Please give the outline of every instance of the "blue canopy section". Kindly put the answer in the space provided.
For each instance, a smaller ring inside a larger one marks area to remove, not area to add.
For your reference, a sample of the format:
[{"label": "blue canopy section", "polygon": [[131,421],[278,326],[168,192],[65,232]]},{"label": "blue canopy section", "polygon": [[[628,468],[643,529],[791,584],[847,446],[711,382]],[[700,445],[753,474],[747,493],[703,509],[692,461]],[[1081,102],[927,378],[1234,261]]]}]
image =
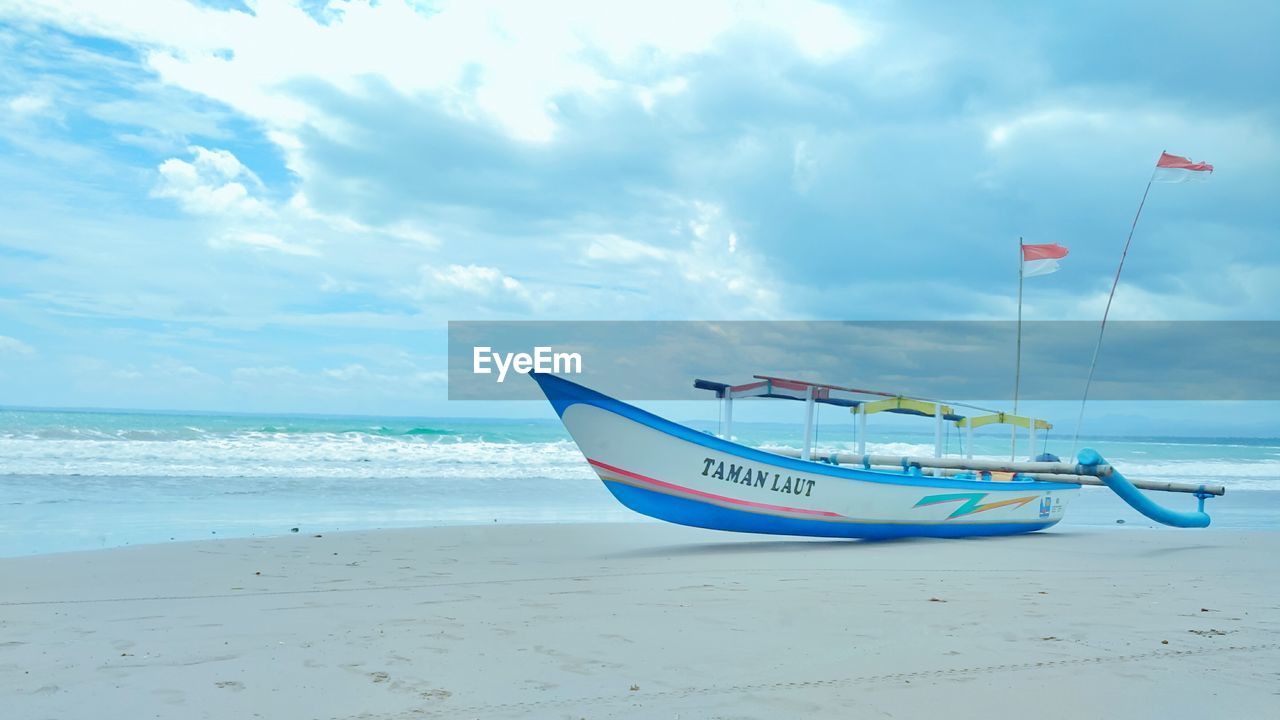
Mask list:
[{"label": "blue canopy section", "polygon": [[[715,392],[717,398],[723,398],[734,386],[727,383],[702,379],[694,379],[694,389],[709,390]],[[856,407],[864,403],[861,400],[819,396],[814,398],[814,402],[843,407]],[[796,400],[802,401],[805,399],[793,395],[773,393],[763,393],[754,397]]]}]

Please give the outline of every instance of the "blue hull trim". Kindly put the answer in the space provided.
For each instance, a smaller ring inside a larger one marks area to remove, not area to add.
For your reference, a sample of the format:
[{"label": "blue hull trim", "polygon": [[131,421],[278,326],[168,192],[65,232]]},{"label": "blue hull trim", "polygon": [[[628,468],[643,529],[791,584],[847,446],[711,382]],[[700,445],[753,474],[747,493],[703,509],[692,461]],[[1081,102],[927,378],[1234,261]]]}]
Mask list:
[{"label": "blue hull trim", "polygon": [[654,518],[681,525],[717,530],[746,533],[879,540],[913,537],[953,538],[1008,535],[1034,532],[1053,526],[1057,521],[1040,523],[940,524],[888,524],[817,521],[773,516],[731,509],[670,495],[617,482],[605,480],[604,484],[619,502],[634,511]]},{"label": "blue hull trim", "polygon": [[990,492],[1023,492],[1034,487],[1035,491],[1080,489],[1077,484],[1015,480],[996,484],[986,481],[908,475],[902,472],[875,470],[813,462],[777,455],[719,438],[676,423],[557,376],[540,373],[528,373],[537,382],[559,416],[571,405],[579,403],[595,406],[685,441],[742,458],[802,472],[866,482],[928,488],[940,488]]}]

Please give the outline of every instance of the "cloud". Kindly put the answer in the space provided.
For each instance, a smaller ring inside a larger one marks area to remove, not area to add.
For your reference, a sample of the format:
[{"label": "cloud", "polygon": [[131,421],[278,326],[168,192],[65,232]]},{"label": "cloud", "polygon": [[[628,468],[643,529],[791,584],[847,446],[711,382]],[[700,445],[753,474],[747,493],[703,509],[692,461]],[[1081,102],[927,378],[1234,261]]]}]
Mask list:
[{"label": "cloud", "polygon": [[230,378],[233,383],[241,383],[251,385],[260,385],[264,383],[276,384],[282,382],[292,382],[304,380],[306,376],[296,368],[289,366],[269,366],[265,367],[238,367],[231,370]]},{"label": "cloud", "polygon": [[634,263],[638,261],[653,260],[664,260],[668,258],[668,253],[662,249],[640,242],[611,234],[595,237],[586,249],[586,256],[589,260],[613,263]]},{"label": "cloud", "polygon": [[29,356],[35,354],[35,350],[29,345],[15,338],[7,336],[0,335],[0,356]]},{"label": "cloud", "polygon": [[338,368],[324,369],[323,374],[328,377],[340,381],[346,382],[354,380],[362,380],[367,379],[370,375],[369,371],[361,364],[354,363]]},{"label": "cloud", "polygon": [[143,372],[130,365],[111,374],[118,379],[137,380],[148,379],[162,383],[168,382],[178,387],[196,385],[221,385],[221,379],[182,360],[168,356],[158,358]]},{"label": "cloud", "polygon": [[[1279,103],[1261,88],[1280,71],[1269,37],[1278,9],[1151,5],[952,7],[948,5],[783,3],[546,4],[361,2],[216,4],[170,0],[121,3],[51,0],[0,5],[0,114],[15,121],[0,124],[0,179],[6,188],[0,272],[8,281],[0,312],[44,358],[85,346],[114,354],[114,366],[148,374],[157,348],[221,378],[236,368],[295,367],[303,376],[289,391],[305,404],[307,383],[336,382],[322,371],[360,365],[376,375],[434,371],[433,359],[391,372],[369,357],[329,347],[335,327],[354,343],[427,355],[444,320],[470,317],[679,319],[1012,317],[1016,288],[1015,241],[1058,241],[1073,249],[1063,271],[1026,288],[1029,315],[1095,318],[1153,159],[1162,147],[1218,164],[1214,181],[1199,188],[1153,188],[1121,285],[1117,316],[1270,317],[1280,301],[1270,276],[1280,264],[1274,189],[1280,181]],[[237,389],[273,387],[265,374]]]},{"label": "cloud", "polygon": [[188,212],[202,214],[258,215],[266,212],[265,204],[252,196],[249,187],[262,188],[262,182],[231,153],[225,150],[212,150],[198,146],[192,146],[187,148],[193,157],[191,162],[175,158],[166,159],[158,168],[160,179],[153,192],[154,196],[174,199]]},{"label": "cloud", "polygon": [[126,367],[113,370],[109,374],[115,379],[127,382],[131,382],[143,379],[146,375],[131,365]]},{"label": "cloud", "polygon": [[483,299],[510,300],[526,305],[531,299],[531,295],[521,282],[494,267],[452,264],[442,268],[425,265],[419,268],[421,283],[408,291],[418,299],[449,297],[459,292]]},{"label": "cloud", "polygon": [[[865,33],[844,11],[821,2],[768,0],[745,5],[727,0],[712,0],[692,6],[671,0],[620,5],[576,0],[559,0],[533,5],[481,1],[448,3],[427,10],[405,2],[341,2],[329,4],[321,20],[296,4],[256,3],[252,12],[218,10],[181,2],[110,4],[66,0],[50,3],[19,3],[8,12],[60,25],[75,32],[117,38],[148,48],[147,62],[165,81],[224,103],[279,130],[324,120],[302,99],[281,90],[301,80],[320,78],[349,93],[359,89],[367,77],[382,77],[401,95],[430,94],[447,98],[452,111],[460,117],[483,117],[523,141],[547,142],[559,131],[557,99],[571,94],[609,91],[625,81],[606,68],[668,68],[741,35],[775,38],[812,61],[828,62],[864,43]],[[664,78],[649,84],[661,89]]]},{"label": "cloud", "polygon": [[286,241],[268,233],[247,231],[220,236],[210,241],[210,246],[219,249],[227,249],[237,247],[243,247],[256,250],[266,250],[296,256],[315,257],[320,254],[316,249],[306,245]]},{"label": "cloud", "polygon": [[377,364],[376,368],[353,362],[341,366],[307,370],[288,365],[237,367],[229,372],[230,385],[242,392],[246,389],[287,396],[292,393],[303,392],[309,397],[322,399],[330,403],[341,402],[347,407],[358,406],[367,401],[385,402],[387,398],[404,397],[407,388],[416,392],[411,405],[404,406],[407,412],[420,411],[421,403],[428,396],[442,396],[447,380],[447,373],[443,371],[419,369],[412,363]]},{"label": "cloud", "polygon": [[33,94],[28,93],[10,98],[4,105],[12,112],[19,115],[36,115],[41,114],[52,107],[52,101],[47,95]]},{"label": "cloud", "polygon": [[1038,131],[1049,134],[1067,132],[1080,128],[1095,132],[1103,132],[1113,125],[1116,119],[1114,115],[1096,110],[1085,110],[1061,107],[1057,107],[1028,112],[998,124],[989,131],[988,147],[994,149],[1020,138],[1017,136]]}]

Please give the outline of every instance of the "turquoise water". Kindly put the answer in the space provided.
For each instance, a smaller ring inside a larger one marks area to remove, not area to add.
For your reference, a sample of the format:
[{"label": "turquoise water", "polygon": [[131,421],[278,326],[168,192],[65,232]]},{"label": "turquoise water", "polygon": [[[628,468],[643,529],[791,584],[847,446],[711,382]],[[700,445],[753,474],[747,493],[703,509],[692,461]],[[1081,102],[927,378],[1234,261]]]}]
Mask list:
[{"label": "turquoise water", "polygon": [[[0,410],[0,556],[194,539],[362,529],[484,523],[633,521],[640,518],[618,505],[595,478],[558,421],[425,418],[380,418]],[[1226,499],[1211,501],[1219,527],[1280,527],[1280,438],[1089,438],[1088,443],[1133,478],[1226,484],[1231,491]],[[1086,491],[1064,524],[1142,525],[1144,521],[1104,491]],[[777,423],[738,423],[735,438],[750,445],[795,447],[800,427]],[[873,433],[868,438],[872,453],[932,454],[930,433]],[[849,452],[855,447],[850,424],[820,427],[818,447]],[[1007,434],[980,434],[976,455],[1008,455]],[[1068,439],[1050,436],[1041,448],[1066,456]],[[947,438],[950,451],[959,452],[959,437],[952,432]],[[692,426],[712,432],[715,422],[691,421]],[[1162,496],[1174,504],[1194,502],[1182,496]]]}]

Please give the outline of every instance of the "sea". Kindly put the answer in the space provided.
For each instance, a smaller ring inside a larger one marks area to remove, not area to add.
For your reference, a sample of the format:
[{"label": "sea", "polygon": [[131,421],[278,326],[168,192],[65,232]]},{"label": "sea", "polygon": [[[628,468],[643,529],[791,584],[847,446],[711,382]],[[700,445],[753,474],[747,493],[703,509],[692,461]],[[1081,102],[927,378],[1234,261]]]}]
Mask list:
[{"label": "sea", "polygon": [[[649,522],[617,504],[596,478],[561,425],[554,420],[286,416],[0,409],[0,557],[74,551],[152,543],[373,529],[507,523]],[[1215,528],[1280,529],[1280,438],[1196,437],[1132,437],[1082,438],[1132,479],[1223,484],[1228,495],[1208,501]],[[1103,488],[1084,488],[1056,530],[1110,528],[1125,532],[1152,526]],[[761,447],[797,447],[800,427],[781,423],[736,423],[736,440]],[[931,455],[932,435],[894,432],[868,436],[870,453]],[[820,432],[818,445],[821,450],[853,451],[852,427]],[[1008,457],[1008,438],[997,433],[982,437],[974,450],[979,457]],[[1194,496],[1161,493],[1158,499],[1176,508],[1194,509]],[[1044,449],[1068,456],[1070,438],[1050,439]],[[714,433],[716,423],[693,420],[691,426]],[[958,452],[958,437],[948,437],[949,450]]]}]

